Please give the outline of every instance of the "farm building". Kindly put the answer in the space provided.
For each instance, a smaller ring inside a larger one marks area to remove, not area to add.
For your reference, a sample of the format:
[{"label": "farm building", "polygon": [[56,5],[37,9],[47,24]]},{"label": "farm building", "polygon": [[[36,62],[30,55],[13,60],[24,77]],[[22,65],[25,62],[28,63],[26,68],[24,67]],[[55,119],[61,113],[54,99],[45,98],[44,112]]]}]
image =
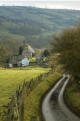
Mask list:
[{"label": "farm building", "polygon": [[22,59],[21,62],[22,66],[28,66],[29,64],[29,62],[28,57],[27,59],[26,57]]},{"label": "farm building", "polygon": [[33,57],[35,54],[35,52],[33,48],[29,45],[25,44],[25,45],[22,55],[22,56],[26,57],[25,56],[29,58]]},{"label": "farm building", "polygon": [[24,58],[18,61],[14,61],[10,62],[8,66],[11,67],[9,68],[15,67],[28,66],[29,65],[29,61],[27,57]]}]

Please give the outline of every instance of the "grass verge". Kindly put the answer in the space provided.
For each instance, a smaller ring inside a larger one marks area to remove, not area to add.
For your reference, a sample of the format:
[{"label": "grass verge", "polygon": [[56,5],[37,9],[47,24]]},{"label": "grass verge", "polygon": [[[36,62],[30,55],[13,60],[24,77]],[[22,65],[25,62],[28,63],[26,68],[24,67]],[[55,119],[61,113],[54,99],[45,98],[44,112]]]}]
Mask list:
[{"label": "grass verge", "polygon": [[40,84],[38,84],[36,88],[31,92],[29,96],[25,98],[24,103],[24,121],[40,121],[40,104],[42,96],[46,93],[46,91],[50,89],[50,88],[56,81],[57,80],[62,76],[58,73],[56,72],[53,74],[49,74],[48,77],[44,77],[39,81],[41,81]]},{"label": "grass verge", "polygon": [[64,95],[65,102],[70,109],[76,114],[80,117],[80,85],[75,82],[77,81],[71,81],[66,88]]}]

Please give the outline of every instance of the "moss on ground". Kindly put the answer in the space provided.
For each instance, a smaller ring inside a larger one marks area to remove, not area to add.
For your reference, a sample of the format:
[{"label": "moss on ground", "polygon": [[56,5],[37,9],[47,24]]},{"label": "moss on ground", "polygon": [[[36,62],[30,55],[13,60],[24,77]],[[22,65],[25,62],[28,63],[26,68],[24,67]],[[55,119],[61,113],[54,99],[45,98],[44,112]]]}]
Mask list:
[{"label": "moss on ground", "polygon": [[29,96],[25,98],[24,105],[24,121],[40,121],[40,110],[39,107],[40,109],[40,105],[41,99],[42,97],[45,93],[52,85],[53,84],[55,83],[57,79],[59,79],[61,75],[59,73],[55,72],[54,74],[50,74],[46,77],[44,77],[39,81],[41,81],[37,86],[30,94]]},{"label": "moss on ground", "polygon": [[75,81],[73,82],[74,81],[70,82],[65,91],[64,98],[66,103],[70,109],[74,112],[80,117],[80,88],[79,83],[78,85]]}]

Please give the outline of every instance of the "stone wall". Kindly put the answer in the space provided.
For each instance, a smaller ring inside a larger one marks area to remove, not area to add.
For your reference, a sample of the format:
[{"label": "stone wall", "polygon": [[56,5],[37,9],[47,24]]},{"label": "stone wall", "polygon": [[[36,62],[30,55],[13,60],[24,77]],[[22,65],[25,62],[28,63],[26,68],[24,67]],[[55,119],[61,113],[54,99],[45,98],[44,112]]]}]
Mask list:
[{"label": "stone wall", "polygon": [[6,115],[5,121],[24,121],[24,100],[25,96],[28,96],[33,89],[40,83],[41,79],[43,76],[47,76],[48,74],[49,73],[38,76],[36,79],[33,79],[29,82],[24,82],[22,86],[19,85],[18,89],[17,89],[15,94],[11,97],[11,100],[7,107],[7,112],[5,113]]}]

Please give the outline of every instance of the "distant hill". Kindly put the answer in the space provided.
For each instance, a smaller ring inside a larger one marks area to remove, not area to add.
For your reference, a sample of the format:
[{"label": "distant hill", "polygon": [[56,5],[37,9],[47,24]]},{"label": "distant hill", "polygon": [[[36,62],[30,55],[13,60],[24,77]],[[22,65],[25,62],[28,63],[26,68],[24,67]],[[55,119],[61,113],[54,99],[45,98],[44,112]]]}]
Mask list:
[{"label": "distant hill", "polygon": [[[44,9],[28,7],[0,7],[0,41],[6,40],[8,39],[12,41],[16,40],[18,41],[27,40],[25,41],[33,47],[36,48],[43,48],[48,47],[49,44],[47,44],[51,41],[51,37],[53,33],[57,33],[64,29],[65,28],[78,24],[80,21],[80,11],[66,10],[54,10]],[[16,47],[17,49],[18,43],[18,42],[17,42]]]}]

